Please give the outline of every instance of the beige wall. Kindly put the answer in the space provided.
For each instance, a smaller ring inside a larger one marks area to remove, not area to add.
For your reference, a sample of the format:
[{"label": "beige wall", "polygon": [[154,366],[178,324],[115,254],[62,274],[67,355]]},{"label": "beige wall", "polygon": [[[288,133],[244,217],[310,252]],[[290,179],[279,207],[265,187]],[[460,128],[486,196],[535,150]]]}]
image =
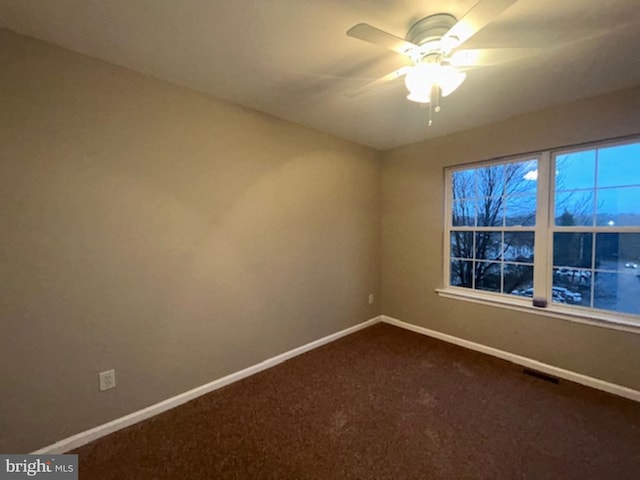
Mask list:
[{"label": "beige wall", "polygon": [[[27,452],[131,412],[380,314],[379,302],[368,305],[368,293],[380,294],[380,167],[378,152],[155,80],[0,29],[0,452]],[[117,389],[102,393],[98,391],[98,371],[112,368],[117,369]]]},{"label": "beige wall", "polygon": [[640,389],[640,333],[628,333],[602,328],[439,297],[434,290],[443,286],[443,191],[445,166],[625,135],[640,133],[640,87],[511,119],[505,122],[394,150],[383,153],[382,286],[382,309],[384,314],[412,323],[632,388]]}]

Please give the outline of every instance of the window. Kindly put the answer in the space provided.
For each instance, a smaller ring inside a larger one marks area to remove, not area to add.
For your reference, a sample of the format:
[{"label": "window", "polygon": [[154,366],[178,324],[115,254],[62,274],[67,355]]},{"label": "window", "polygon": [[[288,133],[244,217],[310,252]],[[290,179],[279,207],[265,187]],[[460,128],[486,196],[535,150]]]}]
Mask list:
[{"label": "window", "polygon": [[537,159],[497,164],[451,172],[452,196],[450,242],[450,285],[509,294],[517,294],[521,291],[529,289],[533,292],[534,229],[536,220]]},{"label": "window", "polygon": [[451,290],[466,291],[468,295],[494,295],[523,303],[528,296],[546,299],[549,308],[588,314],[602,313],[606,319],[615,314],[640,325],[640,140],[586,146],[448,169],[446,173],[447,199],[445,285]]}]

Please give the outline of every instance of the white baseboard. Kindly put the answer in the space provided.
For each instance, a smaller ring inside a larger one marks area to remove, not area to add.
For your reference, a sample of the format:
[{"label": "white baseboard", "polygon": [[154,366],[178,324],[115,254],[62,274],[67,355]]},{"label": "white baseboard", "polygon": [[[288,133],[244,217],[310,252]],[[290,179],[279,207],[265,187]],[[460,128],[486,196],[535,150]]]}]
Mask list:
[{"label": "white baseboard", "polygon": [[91,429],[77,434],[32,452],[34,454],[59,454],[72,450],[117,431],[140,422],[206,394],[279,364],[287,360],[379,322],[383,322],[502,359],[555,376],[632,400],[640,402],[640,391],[635,390],[547,364],[528,358],[415,325],[407,323],[391,317],[381,315],[349,328],[340,331],[281,354],[254,365],[145,408]]},{"label": "white baseboard", "polygon": [[382,314],[382,322],[396,326],[450,343],[486,354],[529,368],[580,384],[635,401],[640,403],[640,391],[619,385],[547,364],[525,357],[446,334],[408,323]]},{"label": "white baseboard", "polygon": [[357,325],[340,331],[281,354],[249,367],[150,406],[96,427],[74,435],[33,452],[31,454],[57,454],[64,453],[84,445],[107,435],[147,419],[218,389],[272,367],[292,358],[379,322],[382,320],[382,316],[378,316]]}]

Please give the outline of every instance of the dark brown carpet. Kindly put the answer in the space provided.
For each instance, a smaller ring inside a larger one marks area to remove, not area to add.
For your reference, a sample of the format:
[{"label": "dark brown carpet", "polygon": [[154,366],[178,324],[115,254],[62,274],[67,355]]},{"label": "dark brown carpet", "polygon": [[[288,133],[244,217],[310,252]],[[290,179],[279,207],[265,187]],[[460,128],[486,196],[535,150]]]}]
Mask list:
[{"label": "dark brown carpet", "polygon": [[395,479],[640,479],[640,404],[563,381],[557,385],[522,374],[519,366],[387,325],[378,324],[112,435],[78,449],[80,479]]}]

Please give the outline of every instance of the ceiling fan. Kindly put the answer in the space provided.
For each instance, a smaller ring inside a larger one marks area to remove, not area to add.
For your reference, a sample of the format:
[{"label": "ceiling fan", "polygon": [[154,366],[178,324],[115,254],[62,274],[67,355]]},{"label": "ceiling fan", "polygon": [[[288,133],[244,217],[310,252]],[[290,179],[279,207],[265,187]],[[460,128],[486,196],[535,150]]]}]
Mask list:
[{"label": "ceiling fan", "polygon": [[[347,30],[347,35],[397,52],[409,58],[413,65],[402,67],[364,86],[367,88],[375,84],[384,83],[404,76],[409,100],[425,105],[433,105],[436,112],[440,111],[439,96],[446,97],[454,91],[464,82],[466,75],[460,68],[498,63],[502,49],[459,49],[465,42],[518,0],[481,0],[458,21],[452,14],[440,13],[423,18],[411,26],[404,39],[365,23],[358,24]],[[433,123],[430,115],[429,126]],[[511,55],[505,54],[505,59]]]}]

